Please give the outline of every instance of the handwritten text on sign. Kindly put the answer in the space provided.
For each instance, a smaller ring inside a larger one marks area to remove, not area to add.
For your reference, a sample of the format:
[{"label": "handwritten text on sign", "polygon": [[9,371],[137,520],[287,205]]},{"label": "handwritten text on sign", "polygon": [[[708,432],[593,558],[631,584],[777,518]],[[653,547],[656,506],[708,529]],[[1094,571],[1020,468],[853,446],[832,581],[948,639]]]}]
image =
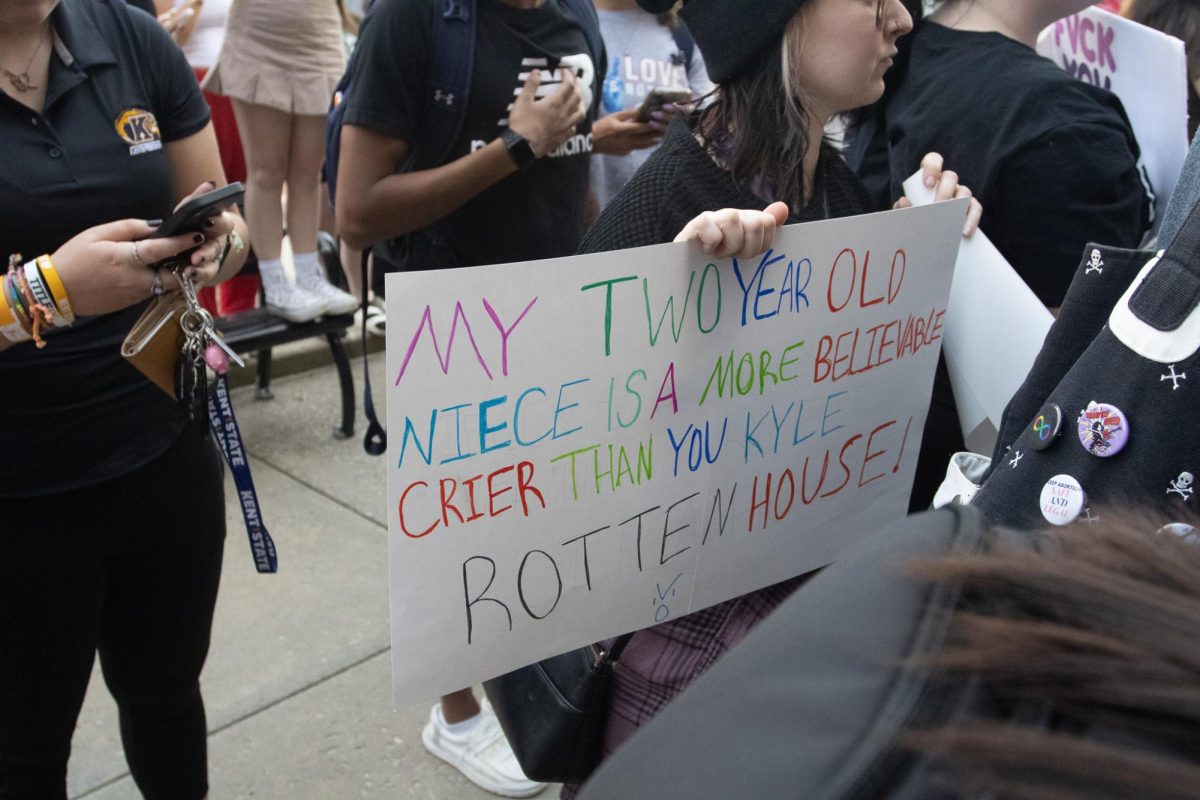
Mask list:
[{"label": "handwritten text on sign", "polygon": [[389,480],[393,660],[398,701],[425,700],[584,644],[670,619],[819,567],[906,507],[943,327],[943,320],[965,207],[959,203],[787,228],[764,256],[748,260],[711,259],[693,245],[668,245],[532,263],[388,276]]}]

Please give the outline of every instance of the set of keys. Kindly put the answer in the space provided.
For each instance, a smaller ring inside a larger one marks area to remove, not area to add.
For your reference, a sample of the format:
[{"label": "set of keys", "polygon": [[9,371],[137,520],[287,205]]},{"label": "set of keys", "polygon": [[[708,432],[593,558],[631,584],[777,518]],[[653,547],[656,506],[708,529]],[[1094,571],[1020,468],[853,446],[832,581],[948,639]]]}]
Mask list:
[{"label": "set of keys", "polygon": [[173,271],[181,286],[186,305],[179,320],[184,336],[184,342],[176,380],[177,398],[192,420],[208,418],[208,369],[219,375],[225,375],[231,362],[243,368],[245,363],[223,340],[215,328],[212,315],[199,304],[195,286],[191,279],[185,276],[182,267],[178,267]]},{"label": "set of keys", "polygon": [[[256,571],[269,574],[279,571],[275,545],[264,524],[246,452],[234,414],[225,375],[231,362],[243,368],[245,363],[222,339],[215,329],[213,316],[198,303],[195,285],[184,274],[181,266],[174,269],[174,275],[178,278],[186,305],[179,318],[184,340],[176,381],[177,398],[192,420],[205,419],[203,430],[213,435],[230,469],[238,494]],[[213,396],[209,396],[209,369],[216,374]]]}]

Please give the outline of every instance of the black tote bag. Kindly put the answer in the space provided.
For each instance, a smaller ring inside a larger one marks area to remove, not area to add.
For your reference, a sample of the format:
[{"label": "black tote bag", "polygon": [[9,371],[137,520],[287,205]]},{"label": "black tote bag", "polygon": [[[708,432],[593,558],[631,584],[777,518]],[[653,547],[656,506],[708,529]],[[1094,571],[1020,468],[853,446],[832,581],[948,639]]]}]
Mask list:
[{"label": "black tote bag", "polygon": [[[1086,301],[1077,309],[1066,308],[1052,329],[1035,366],[1006,411],[990,474],[973,501],[992,521],[1024,529],[1042,526],[1055,515],[1044,511],[1043,492],[1052,492],[1052,482],[1078,487],[1083,501],[1077,513],[1058,518],[1056,524],[1093,522],[1107,505],[1135,504],[1158,509],[1165,524],[1197,506],[1195,477],[1200,474],[1200,245],[1200,206],[1193,210],[1169,248],[1161,255],[1089,247],[1070,293]],[[1046,431],[1042,413],[1053,405],[1062,411],[1062,431],[1047,444],[1042,438]],[[1088,426],[1099,424],[1112,439],[1090,447]],[[1087,410],[1095,403],[1117,411],[1098,422]],[[1104,314],[1107,297],[1120,295]]]}]

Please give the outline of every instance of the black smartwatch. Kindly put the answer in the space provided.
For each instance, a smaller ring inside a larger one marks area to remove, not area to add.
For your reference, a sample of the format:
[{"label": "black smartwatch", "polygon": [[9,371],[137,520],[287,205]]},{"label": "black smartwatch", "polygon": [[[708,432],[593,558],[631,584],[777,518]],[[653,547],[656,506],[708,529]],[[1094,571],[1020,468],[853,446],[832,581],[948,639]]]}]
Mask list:
[{"label": "black smartwatch", "polygon": [[537,160],[537,156],[528,141],[518,133],[510,128],[505,128],[501,133],[500,138],[518,169],[524,169]]}]

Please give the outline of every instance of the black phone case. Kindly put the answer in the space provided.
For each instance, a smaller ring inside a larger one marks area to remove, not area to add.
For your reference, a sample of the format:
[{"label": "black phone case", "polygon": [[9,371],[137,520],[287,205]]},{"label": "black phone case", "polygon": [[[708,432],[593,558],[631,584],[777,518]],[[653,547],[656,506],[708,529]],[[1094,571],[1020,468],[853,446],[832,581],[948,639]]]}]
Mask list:
[{"label": "black phone case", "polygon": [[244,186],[239,182],[234,182],[194,198],[174,212],[148,238],[163,238],[186,233],[202,232],[205,222],[241,200],[244,194]]}]

